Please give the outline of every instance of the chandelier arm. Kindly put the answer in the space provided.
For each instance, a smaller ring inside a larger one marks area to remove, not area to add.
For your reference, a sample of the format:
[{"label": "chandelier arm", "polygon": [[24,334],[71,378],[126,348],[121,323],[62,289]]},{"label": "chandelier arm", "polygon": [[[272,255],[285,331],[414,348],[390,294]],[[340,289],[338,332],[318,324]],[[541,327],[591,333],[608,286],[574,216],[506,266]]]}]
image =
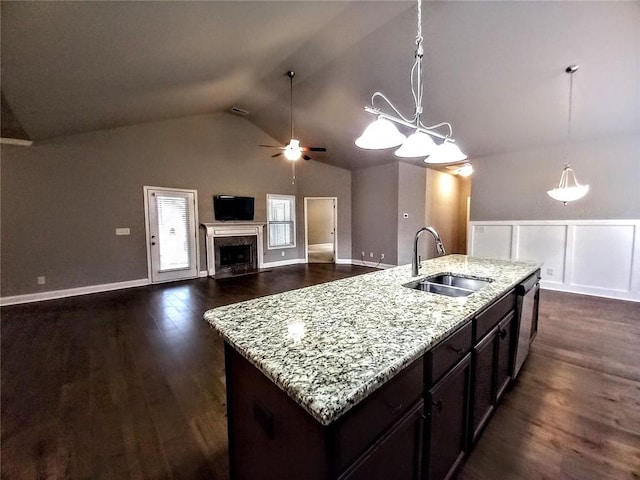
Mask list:
[{"label": "chandelier arm", "polygon": [[443,122],[430,126],[426,126],[420,122],[419,129],[429,131],[445,126],[447,127],[449,132],[448,135],[442,136],[437,136],[450,142],[455,143],[455,141],[452,137],[453,133],[451,124],[447,122]]},{"label": "chandelier arm", "polygon": [[402,115],[399,111],[391,102],[385,95],[379,92],[375,92],[372,96],[371,100],[371,104],[375,112],[368,111],[366,106],[365,108],[369,113],[373,113],[378,112],[382,113],[374,104],[374,99],[377,97],[381,97],[396,114],[405,122],[409,123],[412,127],[411,122],[415,122],[416,118],[415,115],[413,119],[408,119]]}]

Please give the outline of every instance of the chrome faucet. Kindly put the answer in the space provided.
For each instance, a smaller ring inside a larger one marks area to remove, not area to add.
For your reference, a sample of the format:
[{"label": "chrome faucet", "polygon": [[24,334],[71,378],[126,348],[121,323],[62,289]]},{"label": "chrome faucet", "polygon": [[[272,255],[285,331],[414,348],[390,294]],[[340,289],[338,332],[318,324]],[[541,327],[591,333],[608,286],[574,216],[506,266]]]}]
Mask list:
[{"label": "chrome faucet", "polygon": [[419,272],[418,251],[418,244],[419,238],[422,232],[427,231],[431,233],[434,237],[436,243],[436,247],[438,254],[442,256],[446,254],[445,250],[439,235],[436,230],[432,227],[427,227],[425,226],[416,232],[414,241],[412,261],[412,276],[414,277],[418,276]]}]

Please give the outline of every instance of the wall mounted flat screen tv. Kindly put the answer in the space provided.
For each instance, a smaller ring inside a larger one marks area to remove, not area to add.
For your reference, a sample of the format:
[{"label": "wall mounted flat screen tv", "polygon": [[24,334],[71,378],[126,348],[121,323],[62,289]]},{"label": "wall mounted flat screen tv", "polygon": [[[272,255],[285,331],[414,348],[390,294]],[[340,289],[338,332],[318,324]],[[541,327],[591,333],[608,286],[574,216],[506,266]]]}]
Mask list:
[{"label": "wall mounted flat screen tv", "polygon": [[253,197],[245,197],[229,195],[214,195],[214,217],[216,221],[254,221],[254,206],[255,202]]}]

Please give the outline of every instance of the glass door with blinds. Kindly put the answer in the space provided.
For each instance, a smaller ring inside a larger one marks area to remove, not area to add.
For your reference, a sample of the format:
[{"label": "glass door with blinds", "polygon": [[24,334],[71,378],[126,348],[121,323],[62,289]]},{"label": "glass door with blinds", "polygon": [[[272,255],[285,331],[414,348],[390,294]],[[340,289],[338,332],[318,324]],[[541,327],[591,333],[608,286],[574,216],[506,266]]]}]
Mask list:
[{"label": "glass door with blinds", "polygon": [[144,187],[145,195],[145,207],[147,228],[149,275],[152,283],[194,278],[198,276],[197,233],[197,194],[196,190],[168,189],[152,187]]}]

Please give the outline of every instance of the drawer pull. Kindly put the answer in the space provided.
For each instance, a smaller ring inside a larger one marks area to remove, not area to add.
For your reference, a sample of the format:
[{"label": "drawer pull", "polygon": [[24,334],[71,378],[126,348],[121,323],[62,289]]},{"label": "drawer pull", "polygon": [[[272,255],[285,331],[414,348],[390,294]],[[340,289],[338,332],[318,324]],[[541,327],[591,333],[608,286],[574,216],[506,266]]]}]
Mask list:
[{"label": "drawer pull", "polygon": [[436,401],[432,402],[433,406],[434,406],[437,408],[438,412],[442,412],[443,406],[443,404],[441,400]]},{"label": "drawer pull", "polygon": [[499,335],[501,339],[504,339],[507,334],[507,330],[505,329],[500,329],[499,331]]},{"label": "drawer pull", "polygon": [[450,344],[449,348],[459,355],[463,355],[465,352],[465,348],[463,347],[457,348],[451,345]]}]

